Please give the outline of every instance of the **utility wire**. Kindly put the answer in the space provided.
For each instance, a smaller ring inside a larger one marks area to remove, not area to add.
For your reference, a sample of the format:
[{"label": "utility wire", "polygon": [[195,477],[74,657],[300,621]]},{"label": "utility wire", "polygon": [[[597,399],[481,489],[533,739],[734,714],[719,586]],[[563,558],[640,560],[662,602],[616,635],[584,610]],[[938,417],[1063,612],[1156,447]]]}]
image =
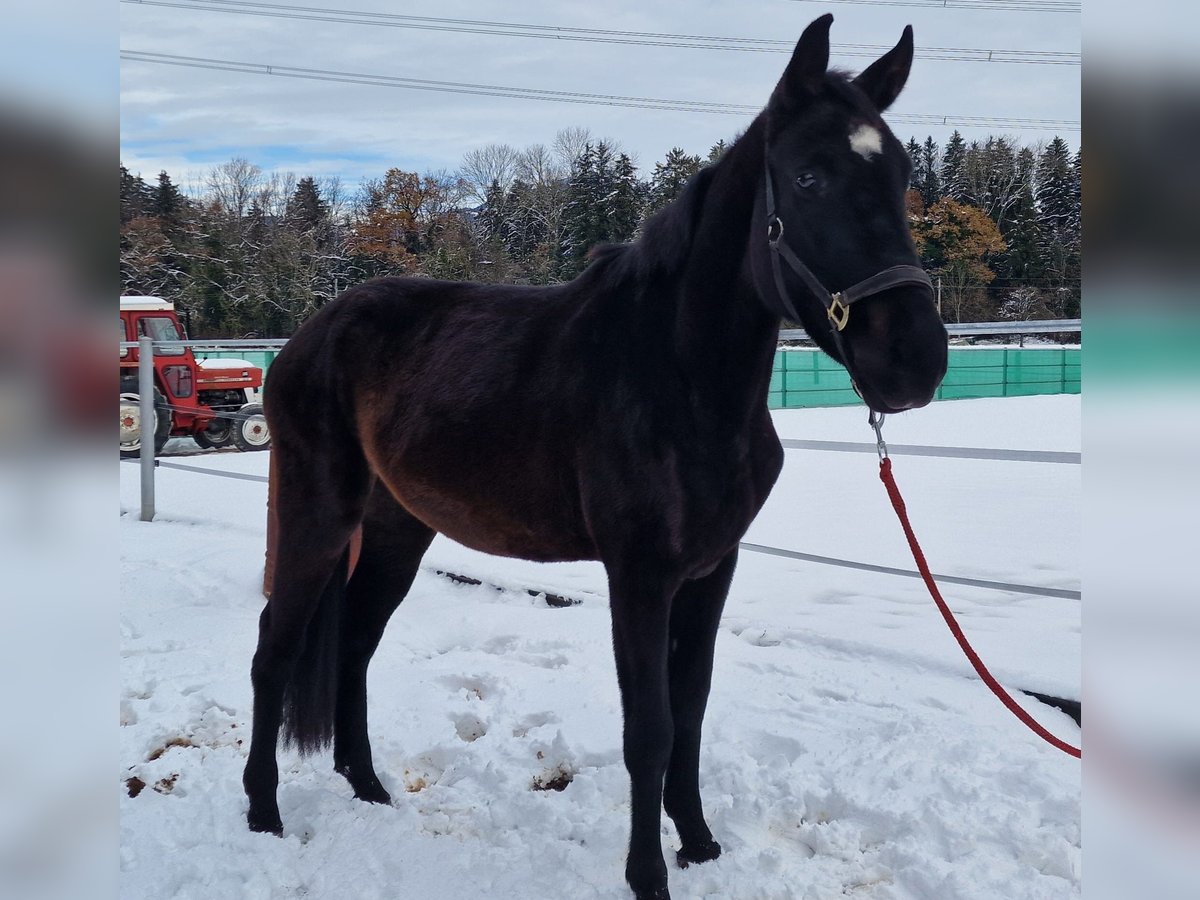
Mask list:
[{"label": "utility wire", "polygon": [[[217,12],[328,23],[394,27],[433,31],[687,49],[704,49],[767,53],[791,53],[793,42],[765,39],[613,30],[403,15],[236,0],[120,0],[127,4]],[[1081,66],[1080,53],[1065,51],[1019,50],[948,47],[923,47],[916,50],[922,59],[1023,64]],[[832,50],[845,56],[874,58],[891,49],[885,45],[861,44],[834,44]]]},{"label": "utility wire", "polygon": [[794,0],[794,2],[819,2],[825,5],[833,3],[899,7],[910,7],[932,9],[962,9],[1008,11],[1039,12],[1080,13],[1082,4],[1076,0]]},{"label": "utility wire", "polygon": [[[741,104],[600,94],[442,81],[281,65],[272,65],[122,49],[119,54],[123,60],[264,75],[271,75],[319,81],[360,84],[439,92],[656,110],[695,112],[725,115],[754,116],[762,107]],[[893,121],[917,124],[974,126],[1004,129],[1045,129],[1080,130],[1080,122],[1065,120],[893,113],[888,116]]]}]

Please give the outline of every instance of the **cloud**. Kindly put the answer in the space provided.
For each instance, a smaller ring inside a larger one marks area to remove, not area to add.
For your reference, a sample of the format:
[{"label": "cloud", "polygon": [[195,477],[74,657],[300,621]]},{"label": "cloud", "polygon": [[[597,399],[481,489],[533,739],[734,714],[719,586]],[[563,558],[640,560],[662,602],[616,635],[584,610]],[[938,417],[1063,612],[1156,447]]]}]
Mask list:
[{"label": "cloud", "polygon": [[[351,184],[394,165],[409,169],[454,169],[467,150],[492,142],[549,144],[559,127],[579,125],[619,141],[646,169],[676,144],[696,154],[745,127],[751,116],[641,110],[346,84],[127,61],[122,63],[122,159],[131,168],[147,173],[202,168],[233,155],[307,174],[338,174]],[[265,18],[208,11],[122,4],[122,49],[283,66],[576,92],[763,105],[786,62],[787,53],[748,53],[549,40]],[[921,60],[920,46],[1079,49],[1079,16],[847,6],[838,8],[834,43],[892,44],[908,20],[916,25],[918,54],[910,84],[896,112],[1077,119],[1079,68]],[[766,38],[791,41],[820,10],[816,4],[776,3],[769,18],[748,18],[740,4],[670,1],[648,5],[622,0],[600,7],[521,0],[497,7],[472,0],[405,7],[404,14],[609,29]],[[947,137],[951,128],[896,124],[896,134]],[[386,0],[356,0],[338,6],[385,13],[397,12]],[[836,55],[833,63],[860,70],[870,60]],[[1049,133],[1032,129],[1019,135],[1029,141],[1049,137]],[[962,129],[970,138],[988,129]]]}]

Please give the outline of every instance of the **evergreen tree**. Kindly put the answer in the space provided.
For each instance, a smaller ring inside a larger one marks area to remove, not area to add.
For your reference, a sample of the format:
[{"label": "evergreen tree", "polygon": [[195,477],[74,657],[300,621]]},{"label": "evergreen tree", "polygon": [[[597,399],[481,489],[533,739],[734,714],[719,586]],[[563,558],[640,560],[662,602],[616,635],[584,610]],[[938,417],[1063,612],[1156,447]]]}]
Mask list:
[{"label": "evergreen tree", "polygon": [[507,195],[497,179],[493,179],[484,193],[484,201],[478,211],[476,221],[481,235],[486,242],[503,246],[508,219],[507,206]]},{"label": "evergreen tree", "polygon": [[1076,243],[1081,245],[1082,237],[1082,146],[1077,151],[1072,162],[1070,197],[1071,201],[1069,227],[1074,236]]},{"label": "evergreen tree", "polygon": [[932,137],[928,136],[921,149],[921,166],[922,179],[918,188],[926,204],[931,205],[937,202],[943,195],[941,179],[939,173],[942,163],[939,147]]},{"label": "evergreen tree", "polygon": [[588,141],[572,163],[567,185],[567,205],[564,213],[563,230],[560,247],[560,273],[563,278],[570,279],[583,270],[587,252],[598,240],[596,224],[596,203],[599,198],[599,190],[594,146]]},{"label": "evergreen tree", "polygon": [[965,166],[967,149],[965,141],[956,129],[947,142],[942,158],[940,175],[942,196],[949,197],[959,203],[965,202],[966,192]]},{"label": "evergreen tree", "polygon": [[612,148],[606,141],[595,144],[586,143],[573,166],[567,189],[569,197],[564,224],[561,273],[563,277],[572,277],[585,268],[588,251],[599,244],[627,239],[636,227],[638,210],[636,178],[631,161],[624,155],[614,163]]},{"label": "evergreen tree", "polygon": [[185,221],[187,201],[175,185],[166,171],[160,171],[156,186],[152,191],[151,210],[161,221],[164,232],[169,234],[181,230]]},{"label": "evergreen tree", "polygon": [[1041,244],[1040,248],[1044,275],[1051,288],[1050,308],[1056,316],[1071,317],[1078,314],[1080,305],[1080,242],[1078,210],[1078,179],[1067,143],[1056,136],[1046,147],[1038,160],[1036,197]]},{"label": "evergreen tree", "polygon": [[643,186],[637,176],[635,167],[627,154],[622,153],[618,158],[614,170],[614,189],[608,211],[610,226],[610,234],[609,239],[615,242],[626,242],[632,240],[640,223],[644,196]]},{"label": "evergreen tree", "polygon": [[1007,249],[997,264],[1000,277],[1006,283],[1000,286],[1027,287],[1041,278],[1041,262],[1039,229],[1034,190],[1036,159],[1032,148],[1024,147],[1017,153],[1015,166],[1019,188],[1007,215],[1000,225],[1001,232],[1007,244]]},{"label": "evergreen tree", "polygon": [[294,192],[288,201],[286,215],[289,223],[302,232],[315,233],[323,237],[322,233],[329,225],[329,210],[313,177],[307,176],[298,181]]},{"label": "evergreen tree", "polygon": [[674,147],[668,152],[663,163],[656,163],[651,177],[647,213],[656,212],[678,196],[689,178],[701,168],[701,161],[699,157],[685,153],[680,147]]},{"label": "evergreen tree", "polygon": [[910,160],[911,170],[909,185],[911,189],[921,190],[922,178],[922,173],[921,166],[922,162],[920,145],[913,135],[904,147]]},{"label": "evergreen tree", "polygon": [[140,175],[132,175],[125,166],[120,165],[120,222],[124,225],[135,219],[149,214],[152,204],[151,190]]},{"label": "evergreen tree", "polygon": [[1074,208],[1072,162],[1066,141],[1056,136],[1045,148],[1038,162],[1037,173],[1037,201],[1041,223],[1047,236],[1058,236],[1068,234],[1072,225]]}]

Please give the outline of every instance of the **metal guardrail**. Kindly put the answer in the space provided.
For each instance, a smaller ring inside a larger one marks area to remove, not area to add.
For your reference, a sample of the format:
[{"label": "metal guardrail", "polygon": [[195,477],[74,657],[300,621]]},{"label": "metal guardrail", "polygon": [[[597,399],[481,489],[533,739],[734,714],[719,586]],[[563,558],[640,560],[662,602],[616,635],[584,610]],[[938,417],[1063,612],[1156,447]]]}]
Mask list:
[{"label": "metal guardrail", "polygon": [[[892,455],[898,455],[966,459],[974,459],[1080,465],[1082,461],[1081,452],[1032,450],[999,449],[900,444],[889,443],[887,448]],[[781,443],[785,448],[840,452],[877,453],[878,448],[876,443],[815,440],[781,439]]]},{"label": "metal guardrail", "polygon": [[[922,577],[918,571],[784,549],[748,542],[740,542],[740,548],[746,551],[807,562],[895,576],[914,578]],[[940,582],[998,591],[1073,600],[1082,600],[1081,591],[950,575],[938,573],[933,577]],[[159,467],[224,478],[259,483],[269,483],[269,477],[245,473],[224,471],[168,461],[153,459],[150,464],[151,468]],[[784,445],[800,449],[832,450],[854,452],[859,450],[859,445],[843,442],[822,442],[784,441]],[[1031,461],[1068,462],[1064,459],[1036,459],[1032,457],[1038,451],[977,451],[984,454],[1027,453],[1031,456],[971,455],[964,458],[1001,459]],[[966,451],[975,452],[974,448],[914,447],[922,451]],[[876,452],[876,445],[864,445],[872,453]],[[956,453],[931,453],[930,455],[959,455]],[[810,447],[806,444],[821,444],[829,446]],[[147,465],[142,462],[143,473]]]},{"label": "metal guardrail", "polygon": [[[952,323],[945,326],[950,337],[957,337],[981,335],[1014,335],[1081,332],[1081,318],[1049,320],[981,323]],[[811,340],[804,329],[781,329],[779,336],[780,340]]]},{"label": "metal guardrail", "polygon": [[[1062,333],[1081,332],[1081,318],[1048,320],[981,323],[953,323],[945,325],[948,333],[952,337],[983,335]],[[154,347],[184,347],[218,349],[245,349],[278,350],[287,343],[289,339],[242,339],[179,340],[155,340]],[[805,329],[780,329],[779,340],[805,340],[810,339]],[[122,349],[135,349],[140,345],[134,341],[124,341],[119,344]]]},{"label": "metal guardrail", "polygon": [[[288,343],[289,339],[236,339],[184,340],[180,339],[168,340],[153,340],[153,347],[183,347],[217,349],[246,349],[278,350]],[[135,349],[139,348],[139,342],[123,341],[119,343],[121,349]]]}]

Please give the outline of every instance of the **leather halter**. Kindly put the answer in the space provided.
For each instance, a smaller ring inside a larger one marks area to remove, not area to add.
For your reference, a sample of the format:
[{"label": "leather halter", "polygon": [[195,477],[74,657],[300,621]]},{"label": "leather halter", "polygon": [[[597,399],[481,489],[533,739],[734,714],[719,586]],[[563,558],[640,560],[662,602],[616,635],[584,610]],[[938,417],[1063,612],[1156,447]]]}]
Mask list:
[{"label": "leather halter", "polygon": [[783,279],[780,260],[784,261],[825,307],[830,326],[832,339],[845,366],[849,362],[842,343],[841,333],[849,321],[851,305],[859,300],[901,285],[917,285],[927,289],[932,302],[934,294],[931,279],[920,267],[909,265],[900,265],[889,267],[840,291],[830,292],[783,240],[784,223],[777,213],[770,164],[765,162],[765,191],[768,245],[771,251],[771,262],[777,291],[787,316],[799,324],[803,321],[791,299]]}]

